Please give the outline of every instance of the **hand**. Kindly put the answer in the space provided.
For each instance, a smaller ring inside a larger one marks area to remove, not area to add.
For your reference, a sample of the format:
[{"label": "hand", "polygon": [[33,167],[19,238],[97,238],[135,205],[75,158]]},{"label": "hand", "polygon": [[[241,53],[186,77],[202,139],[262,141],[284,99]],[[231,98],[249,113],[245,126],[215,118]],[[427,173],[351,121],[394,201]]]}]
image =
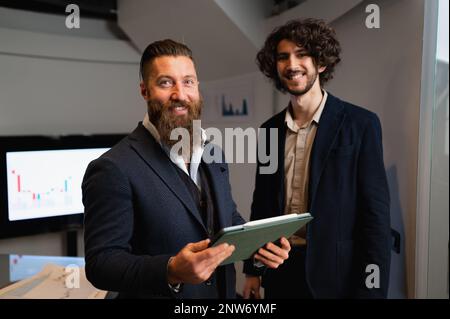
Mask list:
[{"label": "hand", "polygon": [[168,283],[172,285],[183,283],[198,284],[203,282],[210,278],[215,269],[227,258],[232,254],[235,248],[233,245],[229,245],[225,243],[217,246],[208,248],[209,241],[211,240],[208,239],[194,243],[189,243],[175,256],[171,259],[168,265]]},{"label": "hand", "polygon": [[279,267],[289,256],[289,252],[291,248],[289,241],[283,236],[280,241],[281,247],[278,246],[270,242],[265,245],[264,247],[260,248],[254,256],[255,259],[262,262],[267,267],[275,269]]},{"label": "hand", "polygon": [[261,299],[260,292],[261,280],[259,276],[252,276],[248,275],[247,277],[246,275],[246,280],[244,285],[243,296],[244,299],[250,299],[253,294],[254,299]]}]

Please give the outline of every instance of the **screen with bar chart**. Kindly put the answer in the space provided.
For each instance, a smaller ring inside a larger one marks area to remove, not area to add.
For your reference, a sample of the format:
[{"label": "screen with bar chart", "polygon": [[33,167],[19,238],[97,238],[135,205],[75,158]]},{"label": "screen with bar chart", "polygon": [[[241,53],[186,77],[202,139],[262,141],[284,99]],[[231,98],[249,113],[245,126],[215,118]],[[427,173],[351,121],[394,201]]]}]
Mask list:
[{"label": "screen with bar chart", "polygon": [[47,217],[71,214],[82,213],[83,209],[81,194],[81,184],[84,173],[88,164],[108,150],[108,148],[98,148],[94,149],[79,149],[57,150],[14,152],[6,152],[8,195],[8,217],[10,221]]},{"label": "screen with bar chart", "polygon": [[8,238],[50,232],[78,229],[83,226],[83,208],[81,186],[85,171],[89,163],[100,156],[126,136],[126,134],[94,134],[90,135],[22,136],[0,136],[0,238]]}]

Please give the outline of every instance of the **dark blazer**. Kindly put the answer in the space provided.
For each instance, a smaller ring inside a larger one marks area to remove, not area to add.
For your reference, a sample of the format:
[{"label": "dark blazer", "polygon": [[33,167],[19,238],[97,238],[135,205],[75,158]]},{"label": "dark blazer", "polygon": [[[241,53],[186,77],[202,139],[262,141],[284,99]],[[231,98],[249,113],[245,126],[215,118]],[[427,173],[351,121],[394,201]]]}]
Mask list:
[{"label": "dark blazer", "polygon": [[[390,232],[390,203],[388,187],[383,160],[381,128],[378,117],[374,113],[341,100],[329,94],[321,116],[312,149],[310,161],[309,196],[309,211],[314,218],[307,228],[306,279],[314,298],[386,298],[389,278],[391,239]],[[258,174],[261,162],[258,167],[251,211],[252,220],[280,215],[284,210],[285,201],[284,178],[284,152],[286,132],[285,110],[263,123],[262,128],[278,128],[278,168],[275,174],[267,175]],[[365,281],[372,272],[365,273],[368,264],[375,264],[379,266],[380,274],[380,288],[367,289]],[[243,271],[250,274],[259,274],[251,263],[247,261]],[[268,276],[271,270],[267,270],[264,276]],[[289,283],[279,283],[284,286]]]},{"label": "dark blazer", "polygon": [[[99,158],[88,165],[82,185],[83,201],[85,208],[85,253],[87,278],[93,285],[101,289],[120,292],[119,297],[179,298],[211,298],[214,294],[217,276],[211,280],[198,285],[185,284],[181,293],[175,294],[168,288],[167,277],[167,261],[190,242],[196,242],[209,237],[195,202],[176,170],[177,169],[153,137],[140,123],[132,133]],[[244,223],[232,198],[227,165],[223,163],[211,163],[204,166],[210,181],[220,227],[225,227]],[[224,292],[227,298],[235,298],[235,270],[233,264],[222,267],[220,272],[225,281]]]}]

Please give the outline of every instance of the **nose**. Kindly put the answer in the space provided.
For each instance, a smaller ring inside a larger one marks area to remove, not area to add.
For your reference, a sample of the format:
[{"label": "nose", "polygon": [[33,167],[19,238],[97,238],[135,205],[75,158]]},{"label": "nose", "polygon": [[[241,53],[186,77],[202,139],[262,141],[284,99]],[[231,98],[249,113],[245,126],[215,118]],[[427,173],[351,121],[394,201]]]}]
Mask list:
[{"label": "nose", "polygon": [[183,85],[180,84],[182,83],[177,83],[173,88],[171,95],[171,99],[174,100],[186,101],[187,99],[187,94]]},{"label": "nose", "polygon": [[293,54],[292,53],[289,57],[288,62],[287,69],[291,71],[299,70],[300,68],[299,63],[299,59]]}]

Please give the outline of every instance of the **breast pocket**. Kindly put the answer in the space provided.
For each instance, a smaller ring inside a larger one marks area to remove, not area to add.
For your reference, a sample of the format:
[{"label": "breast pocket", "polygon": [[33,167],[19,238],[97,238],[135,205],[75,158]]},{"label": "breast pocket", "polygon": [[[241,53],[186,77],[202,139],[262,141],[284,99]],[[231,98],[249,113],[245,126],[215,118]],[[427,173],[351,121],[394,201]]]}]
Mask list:
[{"label": "breast pocket", "polygon": [[330,157],[343,157],[352,155],[354,153],[354,149],[355,149],[354,145],[345,145],[347,146],[342,146],[335,148],[332,149],[330,153]]}]

